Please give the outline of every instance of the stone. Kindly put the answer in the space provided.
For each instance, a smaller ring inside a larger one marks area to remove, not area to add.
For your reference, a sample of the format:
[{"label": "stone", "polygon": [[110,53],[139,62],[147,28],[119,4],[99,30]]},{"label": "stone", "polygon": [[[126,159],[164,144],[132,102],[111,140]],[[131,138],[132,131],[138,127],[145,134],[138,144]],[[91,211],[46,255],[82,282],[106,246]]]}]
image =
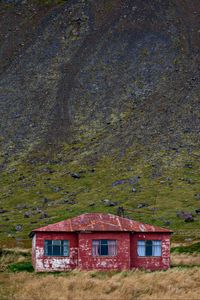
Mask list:
[{"label": "stone", "polygon": [[105,199],[101,201],[106,205],[104,206],[116,206],[117,204],[117,203],[112,201],[108,199]]},{"label": "stone", "polygon": [[137,189],[136,188],[132,188],[132,192],[137,192]]},{"label": "stone", "polygon": [[28,208],[27,207],[27,205],[22,203],[20,204],[19,204],[15,207],[20,210]]},{"label": "stone", "polygon": [[45,204],[49,202],[49,199],[45,197],[45,198],[42,199],[42,202]]},{"label": "stone", "polygon": [[150,205],[146,203],[139,203],[137,206],[137,208],[141,208],[148,207]]},{"label": "stone", "polygon": [[137,175],[135,176],[134,176],[129,179],[131,184],[133,184],[133,185],[138,183],[141,177]]},{"label": "stone", "polygon": [[16,168],[12,168],[10,169],[9,169],[7,173],[10,174],[15,173],[16,172]]},{"label": "stone", "polygon": [[36,211],[35,213],[37,214],[42,212],[42,209],[41,211],[40,207],[37,206],[32,209]]},{"label": "stone", "polygon": [[48,214],[44,212],[41,212],[40,218],[38,219],[44,219],[48,217]]},{"label": "stone", "polygon": [[193,222],[194,220],[193,215],[191,213],[182,211],[181,212],[177,212],[177,217],[181,218],[182,219],[186,222]]},{"label": "stone", "polygon": [[168,226],[171,225],[171,222],[167,220],[164,221],[164,226]]},{"label": "stone", "polygon": [[189,178],[186,180],[188,184],[194,184],[194,180],[190,178]]},{"label": "stone", "polygon": [[2,209],[0,209],[0,214],[2,214],[8,212],[8,210]]},{"label": "stone", "polygon": [[118,180],[112,183],[112,185],[113,187],[119,185],[127,183],[129,183],[129,179],[120,179],[122,180]]},{"label": "stone", "polygon": [[28,211],[24,213],[24,218],[29,218],[32,214],[32,212],[30,211]]},{"label": "stone", "polygon": [[187,168],[192,168],[192,164],[188,163],[186,163],[184,167]]},{"label": "stone", "polygon": [[43,168],[42,170],[44,173],[53,174],[55,171],[51,169],[47,168]]},{"label": "stone", "polygon": [[78,203],[76,201],[72,199],[73,200],[69,200],[67,203],[71,205],[74,205]]},{"label": "stone", "polygon": [[90,206],[95,206],[95,203],[93,202],[88,205]]},{"label": "stone", "polygon": [[195,198],[198,200],[200,200],[200,193],[196,194],[195,193]]},{"label": "stone", "polygon": [[53,188],[53,190],[54,192],[58,192],[62,190],[62,188],[60,187],[57,187]]},{"label": "stone", "polygon": [[113,187],[119,185],[128,183],[129,184],[133,185],[137,184],[140,178],[140,176],[134,176],[129,178],[123,179],[121,179],[114,182],[112,184]]},{"label": "stone", "polygon": [[70,173],[71,177],[75,178],[76,179],[80,179],[81,177],[82,176],[78,173]]},{"label": "stone", "polygon": [[23,230],[23,225],[19,224],[18,223],[15,227],[15,230],[18,231],[18,232]]},{"label": "stone", "polygon": [[200,214],[200,208],[199,208],[195,210],[196,214]]}]

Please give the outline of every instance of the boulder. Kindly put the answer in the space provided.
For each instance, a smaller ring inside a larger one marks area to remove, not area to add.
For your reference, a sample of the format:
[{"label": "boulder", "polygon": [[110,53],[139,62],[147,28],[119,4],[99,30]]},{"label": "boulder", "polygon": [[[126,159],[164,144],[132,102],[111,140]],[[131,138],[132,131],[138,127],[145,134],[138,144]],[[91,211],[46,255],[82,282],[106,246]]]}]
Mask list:
[{"label": "boulder", "polygon": [[195,193],[195,198],[198,200],[200,200],[200,193],[196,194]]},{"label": "boulder", "polygon": [[82,176],[78,173],[70,173],[71,177],[75,178],[76,179],[80,179],[81,177]]},{"label": "boulder", "polygon": [[32,212],[30,211],[28,211],[24,213],[24,218],[30,218],[28,217],[32,216]]},{"label": "boulder", "polygon": [[48,214],[44,212],[41,212],[40,218],[38,219],[44,219],[48,217]]},{"label": "boulder", "polygon": [[139,203],[137,206],[137,208],[141,208],[148,207],[150,205],[146,203]]},{"label": "boulder", "polygon": [[23,230],[23,225],[19,224],[18,223],[15,227],[15,230],[19,232]]},{"label": "boulder", "polygon": [[2,209],[0,209],[0,214],[2,214],[8,212],[8,210]]},{"label": "boulder", "polygon": [[181,218],[182,219],[186,222],[193,222],[194,220],[193,215],[191,213],[182,211],[181,212],[177,212],[177,217]]},{"label": "boulder", "polygon": [[49,202],[49,199],[45,197],[45,198],[42,199],[42,202],[45,204]]},{"label": "boulder", "polygon": [[15,207],[20,210],[28,208],[27,207],[27,205],[22,203],[19,204]]},{"label": "boulder", "polygon": [[106,205],[104,206],[116,206],[117,204],[117,203],[112,201],[108,199],[105,199],[101,201]]}]

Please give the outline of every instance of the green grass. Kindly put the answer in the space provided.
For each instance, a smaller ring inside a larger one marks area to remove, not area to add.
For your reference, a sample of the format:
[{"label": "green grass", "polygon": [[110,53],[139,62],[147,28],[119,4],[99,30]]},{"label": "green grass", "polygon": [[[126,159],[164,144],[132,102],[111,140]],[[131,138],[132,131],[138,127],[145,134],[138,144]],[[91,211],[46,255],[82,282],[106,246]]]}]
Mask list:
[{"label": "green grass", "polygon": [[32,265],[31,262],[20,262],[16,263],[13,263],[8,266],[8,270],[12,272],[25,272],[23,271],[29,272],[33,272],[34,270]]},{"label": "green grass", "polygon": [[[116,150],[112,156],[103,156],[97,161],[83,160],[83,151],[87,148],[85,142],[79,144],[67,145],[55,153],[53,158],[49,159],[47,154],[42,152],[35,153],[35,163],[30,163],[30,159],[25,158],[18,160],[11,160],[6,170],[1,173],[0,182],[1,187],[0,196],[2,208],[8,210],[2,217],[0,237],[2,245],[11,246],[31,246],[31,242],[28,238],[29,232],[33,229],[87,212],[97,212],[116,213],[118,206],[122,206],[126,209],[134,210],[134,212],[125,212],[128,216],[138,221],[169,228],[175,232],[171,239],[183,241],[187,237],[198,239],[199,235],[200,217],[196,214],[194,223],[186,223],[175,215],[180,210],[194,212],[199,207],[199,203],[195,196],[199,191],[199,167],[197,159],[199,152],[195,151],[190,155],[184,150],[178,154],[173,151],[162,151],[154,153],[149,153],[142,147],[129,148],[121,158]],[[112,183],[117,180],[129,178],[140,175],[140,181],[135,185],[137,192],[132,192],[132,185],[127,183],[113,187]],[[106,207],[101,200],[107,199],[119,203],[114,207]],[[40,219],[40,214],[34,209],[37,207],[47,213],[49,218]],[[81,179],[75,179],[70,176],[73,171],[81,174]],[[147,203],[149,207],[137,209],[138,204],[143,202]],[[23,225],[23,231],[17,232],[15,227],[18,223]],[[17,209],[17,204],[27,204],[27,209]],[[25,211],[32,211],[30,218],[24,218]],[[63,203],[64,200],[74,201],[75,204]],[[45,197],[50,200],[46,203],[42,202]],[[159,175],[153,177],[156,168]],[[192,180],[192,184],[187,182],[188,177]],[[55,191],[55,187],[60,187],[59,192]],[[184,167],[191,163],[191,168]],[[170,221],[169,227],[165,222]],[[90,206],[91,202],[95,205]]]},{"label": "green grass", "polygon": [[194,253],[200,253],[200,242],[196,242],[198,243],[194,243],[191,245],[184,246],[172,247],[171,250],[172,253],[180,253],[178,254],[185,253],[191,254]]}]

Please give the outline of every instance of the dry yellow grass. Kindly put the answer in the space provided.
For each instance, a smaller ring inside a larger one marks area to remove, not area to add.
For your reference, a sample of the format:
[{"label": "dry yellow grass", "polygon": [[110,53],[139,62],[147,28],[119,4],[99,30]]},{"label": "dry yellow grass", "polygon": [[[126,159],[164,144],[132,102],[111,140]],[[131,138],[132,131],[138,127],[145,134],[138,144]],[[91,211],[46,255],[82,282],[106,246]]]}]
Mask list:
[{"label": "dry yellow grass", "polygon": [[199,265],[200,267],[200,254],[196,253],[196,254],[194,253],[189,255],[187,254],[177,254],[173,253],[175,254],[171,254],[171,264],[175,266],[180,265]]},{"label": "dry yellow grass", "polygon": [[176,268],[166,271],[154,272],[134,271],[115,273],[110,272],[102,273],[94,271],[86,272],[73,271],[69,273],[64,273],[59,276],[51,274],[33,274],[23,273],[11,274],[1,273],[1,280],[2,286],[0,291],[2,299],[17,300],[94,300],[113,300],[151,299],[167,300],[171,299],[176,300],[187,300],[185,299],[195,300],[200,299],[200,268],[195,267],[188,269],[182,269]]}]

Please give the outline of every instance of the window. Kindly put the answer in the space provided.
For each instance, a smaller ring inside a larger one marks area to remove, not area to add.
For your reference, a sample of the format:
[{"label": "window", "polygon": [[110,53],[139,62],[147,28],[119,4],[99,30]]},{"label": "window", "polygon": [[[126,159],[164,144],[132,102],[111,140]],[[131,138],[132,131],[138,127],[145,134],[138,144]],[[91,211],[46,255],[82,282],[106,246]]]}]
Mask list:
[{"label": "window", "polygon": [[115,240],[93,240],[92,243],[92,252],[93,256],[116,256],[117,254],[117,241]]},{"label": "window", "polygon": [[69,241],[67,240],[45,240],[44,243],[44,252],[46,256],[69,256]]},{"label": "window", "polygon": [[140,240],[138,241],[137,250],[138,256],[161,256],[161,241],[159,240]]}]

